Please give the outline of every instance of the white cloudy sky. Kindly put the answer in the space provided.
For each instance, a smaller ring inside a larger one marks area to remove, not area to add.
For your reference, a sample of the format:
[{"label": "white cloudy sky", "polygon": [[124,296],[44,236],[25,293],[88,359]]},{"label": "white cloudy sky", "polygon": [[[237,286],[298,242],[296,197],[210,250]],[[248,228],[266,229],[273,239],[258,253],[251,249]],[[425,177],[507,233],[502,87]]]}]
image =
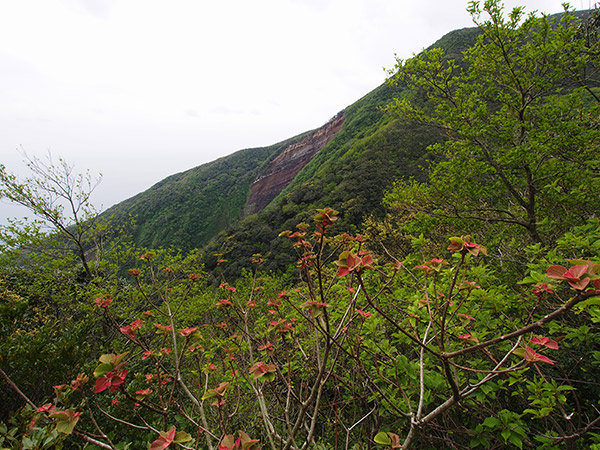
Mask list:
[{"label": "white cloudy sky", "polygon": [[[0,0],[0,162],[14,173],[25,173],[19,148],[31,155],[44,156],[48,151],[73,163],[77,168],[103,174],[103,181],[95,195],[96,205],[106,208],[143,190],[167,176],[201,164],[243,148],[269,145],[325,123],[329,118],[382,83],[386,77],[382,67],[392,68],[395,54],[404,59],[428,46],[448,31],[472,25],[465,0],[45,0]],[[560,12],[562,0],[506,0],[507,9],[522,4],[527,11]],[[0,223],[8,216],[20,214],[6,203],[0,201]],[[591,0],[576,0],[572,5],[578,9],[590,7]]]}]

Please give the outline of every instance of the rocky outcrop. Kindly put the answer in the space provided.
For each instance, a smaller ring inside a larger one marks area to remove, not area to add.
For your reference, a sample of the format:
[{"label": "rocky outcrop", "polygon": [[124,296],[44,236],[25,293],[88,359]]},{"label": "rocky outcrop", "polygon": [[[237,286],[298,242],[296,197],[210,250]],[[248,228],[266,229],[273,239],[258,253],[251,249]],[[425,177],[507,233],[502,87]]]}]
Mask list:
[{"label": "rocky outcrop", "polygon": [[252,184],[249,198],[244,209],[245,215],[258,212],[265,208],[284,188],[288,186],[302,168],[316,156],[320,150],[335,137],[340,130],[345,118],[343,112],[339,113],[326,124],[301,141],[286,148],[267,166]]}]

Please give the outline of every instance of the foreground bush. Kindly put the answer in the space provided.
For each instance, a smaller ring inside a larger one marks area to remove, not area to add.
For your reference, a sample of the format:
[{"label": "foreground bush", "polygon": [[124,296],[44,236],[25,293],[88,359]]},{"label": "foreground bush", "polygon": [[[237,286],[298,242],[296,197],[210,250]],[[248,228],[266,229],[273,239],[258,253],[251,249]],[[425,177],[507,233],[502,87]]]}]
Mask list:
[{"label": "foreground bush", "polygon": [[[498,448],[508,446],[548,449],[593,442],[599,419],[595,411],[597,394],[591,374],[600,359],[595,328],[600,315],[596,306],[600,292],[600,265],[587,259],[589,250],[596,253],[600,227],[595,221],[566,236],[552,253],[544,255],[535,247],[526,252],[542,261],[531,265],[530,275],[523,286],[499,284],[494,268],[486,264],[486,249],[465,236],[451,238],[447,253],[438,258],[374,261],[362,236],[329,236],[338,212],[326,208],[315,215],[315,229],[300,223],[298,230],[281,233],[297,253],[299,280],[294,288],[282,291],[276,280],[260,275],[261,255],[254,255],[256,271],[232,286],[224,279],[215,296],[210,296],[191,260],[163,258],[153,253],[142,254],[138,266],[128,269],[137,290],[127,289],[90,299],[96,310],[118,333],[110,344],[113,351],[102,354],[90,368],[55,389],[56,397],[43,406],[29,401],[22,413],[0,429],[4,448],[45,448],[79,441],[91,448],[149,448],[298,449],[318,444],[330,448],[369,448],[379,445],[390,448]],[[559,257],[564,246],[586,258],[566,262]]]}]

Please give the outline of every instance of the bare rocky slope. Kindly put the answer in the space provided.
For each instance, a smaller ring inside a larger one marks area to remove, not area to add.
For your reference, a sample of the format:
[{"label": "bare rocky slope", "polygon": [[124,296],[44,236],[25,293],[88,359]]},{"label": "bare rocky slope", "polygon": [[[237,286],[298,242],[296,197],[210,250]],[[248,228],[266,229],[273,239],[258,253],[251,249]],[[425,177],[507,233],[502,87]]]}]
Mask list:
[{"label": "bare rocky slope", "polygon": [[250,189],[250,195],[244,209],[245,215],[260,212],[288,186],[300,171],[305,166],[316,156],[318,152],[334,138],[341,129],[345,118],[344,113],[340,112],[326,124],[299,142],[290,145],[267,165],[253,182]]}]

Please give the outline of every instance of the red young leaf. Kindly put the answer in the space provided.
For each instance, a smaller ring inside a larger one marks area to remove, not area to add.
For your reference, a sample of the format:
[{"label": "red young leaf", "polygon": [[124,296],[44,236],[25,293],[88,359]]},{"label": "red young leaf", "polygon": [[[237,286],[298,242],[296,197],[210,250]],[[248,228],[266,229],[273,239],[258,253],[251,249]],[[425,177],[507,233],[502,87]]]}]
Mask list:
[{"label": "red young leaf", "polygon": [[554,361],[553,361],[547,357],[536,352],[530,347],[526,346],[524,354],[524,359],[529,362],[537,363],[538,362],[542,362],[554,365]]},{"label": "red young leaf", "polygon": [[576,265],[567,270],[563,276],[568,279],[580,279],[582,275],[586,273],[588,269],[589,265]]},{"label": "red young leaf", "polygon": [[254,380],[258,379],[259,378],[264,375],[267,371],[267,367],[265,363],[261,361],[260,361],[251,366],[248,373],[252,374]]},{"label": "red young leaf", "polygon": [[117,390],[125,381],[125,378],[128,372],[127,370],[122,370],[118,372],[111,371],[102,376],[97,379],[95,384],[94,391],[95,393],[99,393],[110,387],[110,391],[113,392]]},{"label": "red young leaf", "polygon": [[454,252],[462,250],[464,243],[463,239],[458,237],[453,237],[449,238],[449,239],[451,243],[448,247],[448,251]]},{"label": "red young leaf", "polygon": [[97,307],[107,308],[111,305],[112,301],[112,299],[108,297],[99,297],[94,300],[95,305],[94,308]]},{"label": "red young leaf", "polygon": [[50,403],[49,403],[42,406],[37,409],[37,412],[47,412],[51,413],[55,411],[56,410],[56,406]]},{"label": "red young leaf", "polygon": [[235,439],[233,435],[226,435],[222,440],[218,448],[220,450],[230,450],[234,448],[235,443]]},{"label": "red young leaf", "polygon": [[558,265],[553,265],[547,268],[547,276],[548,278],[557,279],[563,279],[563,275],[567,270],[564,266]]},{"label": "red young leaf", "polygon": [[163,332],[163,335],[172,330],[172,327],[167,325],[163,325],[159,323],[154,323],[154,325],[157,329],[157,333]]},{"label": "red young leaf", "polygon": [[356,312],[361,316],[366,319],[370,317],[371,317],[372,314],[368,312],[362,311],[364,310],[357,309]]},{"label": "red young leaf", "polygon": [[574,289],[581,290],[586,288],[590,281],[590,277],[581,278],[588,270],[590,266],[587,263],[582,265],[577,265],[573,266],[567,270],[564,266],[558,265],[550,266],[547,270],[547,277],[549,278],[563,280],[567,281]]},{"label": "red young leaf", "polygon": [[127,370],[123,370],[119,372],[114,374],[113,375],[111,379],[111,386],[110,391],[113,392],[117,390],[125,381],[125,378],[128,372]]},{"label": "red young leaf", "polygon": [[126,335],[132,338],[136,338],[136,330],[141,329],[142,326],[141,319],[138,318],[128,325],[120,328],[121,333]]},{"label": "red young leaf", "polygon": [[111,383],[111,382],[110,372],[108,375],[102,376],[97,379],[95,384],[94,391],[95,393],[99,393],[110,387]]},{"label": "red young leaf", "polygon": [[177,329],[178,333],[182,336],[185,337],[189,336],[197,331],[198,328],[196,327],[192,327],[194,328]]},{"label": "red young leaf", "polygon": [[532,291],[533,294],[539,298],[537,299],[544,299],[546,294],[552,294],[553,292],[548,284],[544,283],[539,283]]},{"label": "red young leaf", "polygon": [[363,256],[361,260],[361,265],[362,263],[363,268],[368,268],[372,269],[371,264],[373,264],[374,261],[371,255],[370,254],[366,254],[368,255]]},{"label": "red young leaf", "polygon": [[78,390],[81,386],[89,381],[89,377],[82,373],[76,377],[76,379],[71,381],[71,385],[72,385],[74,390]]},{"label": "red young leaf", "polygon": [[462,313],[458,313],[458,317],[459,316],[465,319],[472,320],[476,320],[475,317],[472,316],[467,314]]},{"label": "red young leaf", "polygon": [[175,436],[175,428],[173,425],[168,432],[160,432],[160,437],[153,442],[150,446],[149,450],[163,450],[168,447],[172,442]]},{"label": "red young leaf", "polygon": [[230,299],[225,299],[218,301],[215,305],[219,307],[227,307],[232,306],[232,303]]},{"label": "red young leaf", "polygon": [[252,366],[249,370],[249,373],[252,374],[253,379],[256,380],[264,377],[264,380],[271,381],[275,378],[276,367],[273,363],[267,364],[261,361],[259,361]]},{"label": "red young leaf", "polygon": [[348,267],[340,267],[337,274],[339,276],[337,277],[342,277],[348,275],[349,273],[350,272]]},{"label": "red young leaf", "polygon": [[458,338],[464,341],[467,341],[475,343],[479,343],[479,339],[475,336],[472,335],[468,333],[464,333],[466,334],[458,335]]},{"label": "red young leaf", "polygon": [[590,277],[586,277],[586,278],[579,280],[569,281],[569,283],[574,289],[579,290],[584,290],[588,285],[590,281]]},{"label": "red young leaf", "polygon": [[415,266],[414,269],[424,271],[422,272],[426,275],[430,273],[433,269],[427,265],[425,264],[422,264]]},{"label": "red young leaf", "polygon": [[148,388],[149,389],[141,390],[136,391],[136,395],[144,397],[149,395],[153,392],[152,389]]},{"label": "red young leaf", "polygon": [[530,342],[531,344],[540,345],[544,346],[548,348],[557,350],[558,348],[558,343],[555,341],[547,337],[533,337]]}]

